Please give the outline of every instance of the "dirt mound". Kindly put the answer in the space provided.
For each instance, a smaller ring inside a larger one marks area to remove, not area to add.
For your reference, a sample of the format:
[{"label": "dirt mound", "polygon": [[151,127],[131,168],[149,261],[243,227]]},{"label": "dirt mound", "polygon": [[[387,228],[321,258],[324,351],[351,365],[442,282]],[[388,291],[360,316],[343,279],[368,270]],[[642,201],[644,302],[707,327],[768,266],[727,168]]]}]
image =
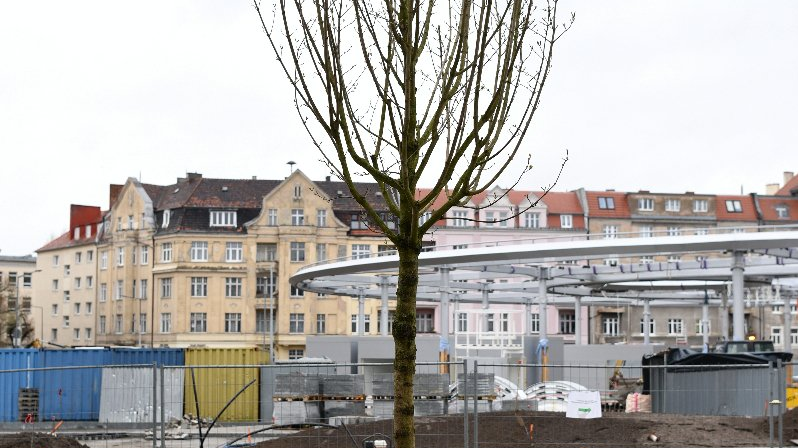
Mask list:
[{"label": "dirt mound", "polygon": [[31,446],[37,448],[89,448],[85,445],[80,443],[76,440],[71,438],[62,436],[54,437],[47,433],[27,432],[26,433],[4,434],[0,438],[0,448],[30,448]]},{"label": "dirt mound", "polygon": [[[783,417],[784,436],[784,440],[798,439],[798,408],[787,411]],[[766,420],[765,425],[766,429],[768,424]]]},{"label": "dirt mound", "polygon": [[[547,448],[593,446],[632,447],[666,446],[693,447],[719,447],[768,446],[767,420],[762,418],[666,415],[660,414],[605,414],[603,418],[586,420],[565,418],[564,414],[547,412],[499,412],[479,414],[478,438],[480,445],[492,448],[516,448],[520,446],[543,446]],[[392,434],[392,423],[389,419],[333,429],[309,429],[290,436],[260,443],[258,448],[331,448],[361,446],[364,439],[375,434]],[[464,419],[462,415],[435,417],[421,417],[416,419],[416,446],[420,448],[460,448],[464,445],[463,434]],[[469,437],[473,437],[473,416],[469,422]],[[657,443],[648,439],[651,434],[657,435]]]}]

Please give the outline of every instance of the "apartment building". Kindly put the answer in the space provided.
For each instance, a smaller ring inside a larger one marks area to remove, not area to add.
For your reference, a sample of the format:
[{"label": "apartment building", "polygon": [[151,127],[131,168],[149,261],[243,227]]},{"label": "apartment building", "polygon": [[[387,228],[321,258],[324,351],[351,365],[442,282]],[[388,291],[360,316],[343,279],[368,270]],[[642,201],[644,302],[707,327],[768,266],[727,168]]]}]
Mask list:
[{"label": "apartment building", "polygon": [[[0,255],[0,315],[2,322],[14,325],[18,304],[22,305],[20,311],[26,322],[22,324],[35,328],[39,323],[32,320],[29,315],[33,288],[33,278],[36,262],[36,258],[32,256],[14,256]],[[0,346],[10,346],[13,342],[9,337],[8,333],[5,328],[0,333]],[[28,337],[24,342],[28,342],[33,337]]]},{"label": "apartment building", "polygon": [[69,230],[57,238],[37,250],[35,293],[35,304],[32,308],[33,316],[41,318],[41,325],[36,327],[36,337],[45,346],[51,345],[57,347],[95,345],[95,297],[97,285],[97,235],[100,230],[102,219],[101,208],[93,206],[71,205]]}]

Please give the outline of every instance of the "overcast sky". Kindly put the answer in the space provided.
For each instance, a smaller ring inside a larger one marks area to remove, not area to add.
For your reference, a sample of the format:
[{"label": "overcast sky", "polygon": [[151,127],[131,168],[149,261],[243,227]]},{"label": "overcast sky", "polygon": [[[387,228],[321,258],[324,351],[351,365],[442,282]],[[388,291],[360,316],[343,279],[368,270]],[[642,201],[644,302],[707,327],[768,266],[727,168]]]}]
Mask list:
[{"label": "overcast sky", "polygon": [[[70,2],[0,1],[0,176],[2,215],[0,222],[0,254],[27,255],[67,229],[70,203],[108,207],[108,185],[138,176],[146,183],[167,184],[190,171],[221,178],[283,178],[289,173],[288,160],[316,180],[327,174],[294,113],[286,82],[280,77],[250,1],[116,1]],[[521,186],[532,190],[549,183],[567,148],[570,158],[556,191],[576,188],[718,193],[763,192],[765,183],[781,182],[782,171],[798,171],[796,144],[798,140],[798,1],[625,1],[563,0],[561,8],[576,11],[576,24],[556,48],[553,72],[524,151],[532,153],[536,168]]]}]

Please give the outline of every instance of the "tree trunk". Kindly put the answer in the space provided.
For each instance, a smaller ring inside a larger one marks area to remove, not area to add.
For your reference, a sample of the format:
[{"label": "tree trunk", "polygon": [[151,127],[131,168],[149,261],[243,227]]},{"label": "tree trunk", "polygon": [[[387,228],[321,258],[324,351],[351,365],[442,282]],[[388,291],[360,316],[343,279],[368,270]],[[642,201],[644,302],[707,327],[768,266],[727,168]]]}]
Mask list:
[{"label": "tree trunk", "polygon": [[395,345],[394,378],[395,399],[394,408],[394,439],[396,448],[415,448],[413,381],[416,363],[416,295],[418,283],[418,264],[419,250],[415,247],[397,247],[399,255],[399,273],[397,289],[397,306],[392,330]]}]

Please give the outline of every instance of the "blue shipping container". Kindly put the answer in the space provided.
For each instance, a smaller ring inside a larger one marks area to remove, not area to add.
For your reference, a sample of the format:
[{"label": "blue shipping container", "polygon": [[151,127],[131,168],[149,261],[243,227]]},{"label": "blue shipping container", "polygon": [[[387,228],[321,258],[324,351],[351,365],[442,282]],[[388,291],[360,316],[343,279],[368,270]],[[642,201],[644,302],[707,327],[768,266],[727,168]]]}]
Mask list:
[{"label": "blue shipping container", "polygon": [[111,348],[111,358],[110,363],[113,365],[150,365],[154,362],[159,366],[184,366],[184,350],[176,348]]},{"label": "blue shipping container", "polygon": [[39,390],[39,416],[42,421],[77,420],[98,420],[100,400],[102,366],[111,363],[111,351],[107,349],[72,349],[68,350],[41,350],[38,367],[49,369],[42,371],[36,371],[34,375],[34,384]]},{"label": "blue shipping container", "polygon": [[0,351],[0,421],[19,421],[24,420],[25,416],[19,416],[19,392],[21,388],[34,388],[33,376],[33,372],[6,372],[10,370],[28,369],[36,367],[39,355],[39,351],[35,349],[4,349]]}]

